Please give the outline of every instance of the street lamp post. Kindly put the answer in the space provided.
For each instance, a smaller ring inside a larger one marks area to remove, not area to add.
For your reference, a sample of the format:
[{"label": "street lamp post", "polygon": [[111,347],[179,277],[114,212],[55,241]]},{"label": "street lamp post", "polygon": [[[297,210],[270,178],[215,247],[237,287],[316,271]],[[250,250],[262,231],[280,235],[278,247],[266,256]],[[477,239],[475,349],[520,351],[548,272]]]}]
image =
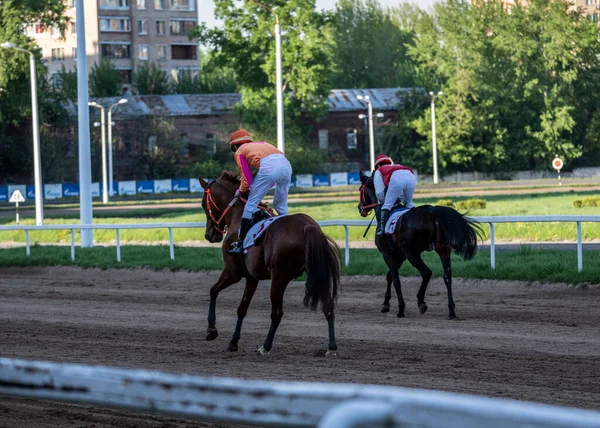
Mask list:
[{"label": "street lamp post", "polygon": [[[369,147],[370,165],[370,169],[372,172],[375,168],[374,167],[375,156],[374,151],[374,121],[372,105],[370,98],[367,94],[367,96],[358,95],[357,100],[366,102],[368,106],[368,116],[362,115],[364,114],[359,115],[359,119],[363,119],[368,118],[369,134]],[[383,113],[379,113],[375,116],[382,119]]]},{"label": "street lamp post", "polygon": [[112,198],[114,195],[114,188],[113,181],[114,177],[113,170],[113,156],[112,133],[112,126],[114,125],[112,121],[112,110],[120,105],[127,103],[129,101],[125,97],[109,107],[108,112],[108,149],[109,157],[108,155],[109,171],[109,193]]},{"label": "street lamp post", "polygon": [[13,49],[30,54],[30,72],[32,108],[33,147],[34,161],[34,177],[35,199],[36,226],[43,225],[43,199],[44,195],[42,185],[42,178],[40,154],[39,120],[38,115],[37,85],[36,64],[34,54],[28,50],[20,48],[9,42],[5,42],[0,45],[0,47],[7,49]]},{"label": "street lamp post", "polygon": [[433,180],[434,184],[438,184],[439,182],[438,168],[437,153],[436,128],[435,115],[435,102],[438,97],[443,95],[443,91],[440,91],[436,94],[430,91],[431,101],[432,125],[432,141],[433,163]]},{"label": "street lamp post", "polygon": [[101,105],[95,102],[90,102],[89,106],[95,107],[101,110],[101,123],[100,121],[102,144],[102,170],[103,188],[102,199],[104,204],[108,203],[107,173],[106,143],[105,118],[105,108]]},{"label": "street lamp post", "polygon": [[276,22],[275,27],[276,51],[276,89],[277,111],[277,147],[281,152],[285,152],[284,120],[283,92],[282,73],[282,61],[281,38],[281,29],[278,15],[273,8],[255,0],[249,0],[257,5],[270,11],[275,17]]}]

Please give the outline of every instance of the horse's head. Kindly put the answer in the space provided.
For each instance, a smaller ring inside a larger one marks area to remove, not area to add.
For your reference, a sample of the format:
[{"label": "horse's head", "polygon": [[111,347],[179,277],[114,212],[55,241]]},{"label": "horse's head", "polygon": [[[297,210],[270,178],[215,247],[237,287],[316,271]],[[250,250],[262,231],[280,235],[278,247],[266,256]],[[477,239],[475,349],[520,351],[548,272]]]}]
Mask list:
[{"label": "horse's head", "polygon": [[236,190],[239,186],[239,180],[232,174],[225,172],[222,176],[210,183],[199,177],[199,181],[204,190],[204,195],[202,201],[202,206],[206,215],[207,224],[205,234],[205,238],[212,243],[218,243],[222,241],[228,225],[226,224],[225,213],[229,203],[233,200]]},{"label": "horse's head", "polygon": [[372,209],[379,205],[378,203],[372,178],[364,175],[361,170],[360,175],[361,184],[360,189],[360,197],[358,207],[359,212],[362,217],[368,216]]}]

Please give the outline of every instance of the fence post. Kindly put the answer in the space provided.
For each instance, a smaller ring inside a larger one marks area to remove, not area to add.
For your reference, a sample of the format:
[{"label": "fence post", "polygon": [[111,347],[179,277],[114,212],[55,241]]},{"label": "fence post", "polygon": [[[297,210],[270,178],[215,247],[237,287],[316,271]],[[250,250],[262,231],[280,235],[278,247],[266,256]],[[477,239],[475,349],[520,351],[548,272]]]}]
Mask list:
[{"label": "fence post", "polygon": [[26,230],[26,256],[29,257],[30,257],[30,241],[29,230]]},{"label": "fence post", "polygon": [[350,258],[349,239],[349,229],[347,225],[344,225],[345,231],[345,266],[349,265]]},{"label": "fence post", "polygon": [[116,229],[116,246],[117,258],[117,262],[121,262],[121,257],[120,238],[120,230],[118,229]]},{"label": "fence post", "polygon": [[175,261],[174,252],[174,248],[173,235],[172,228],[168,228],[169,232],[170,250],[170,256],[171,260]]},{"label": "fence post", "polygon": [[75,259],[75,235],[74,230],[76,229],[71,229],[71,258],[73,262]]},{"label": "fence post", "polygon": [[577,248],[578,268],[578,272],[581,273],[583,269],[583,264],[582,243],[582,231],[581,222],[577,221]]},{"label": "fence post", "polygon": [[491,267],[493,269],[495,269],[496,264],[495,259],[495,234],[494,223],[490,221],[490,247]]}]

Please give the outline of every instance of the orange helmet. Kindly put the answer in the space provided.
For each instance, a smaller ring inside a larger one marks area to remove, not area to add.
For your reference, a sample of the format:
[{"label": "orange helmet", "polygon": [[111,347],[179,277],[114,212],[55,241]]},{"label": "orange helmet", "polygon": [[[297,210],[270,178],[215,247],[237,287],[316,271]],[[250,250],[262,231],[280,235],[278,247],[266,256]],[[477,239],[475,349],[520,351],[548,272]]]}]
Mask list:
[{"label": "orange helmet", "polygon": [[230,144],[231,146],[244,144],[245,143],[253,142],[252,136],[251,136],[249,132],[243,129],[241,129],[231,134],[230,139]]},{"label": "orange helmet", "polygon": [[377,156],[374,164],[376,170],[377,169],[383,165],[392,165],[393,163],[392,159],[388,156],[383,154],[381,154]]}]

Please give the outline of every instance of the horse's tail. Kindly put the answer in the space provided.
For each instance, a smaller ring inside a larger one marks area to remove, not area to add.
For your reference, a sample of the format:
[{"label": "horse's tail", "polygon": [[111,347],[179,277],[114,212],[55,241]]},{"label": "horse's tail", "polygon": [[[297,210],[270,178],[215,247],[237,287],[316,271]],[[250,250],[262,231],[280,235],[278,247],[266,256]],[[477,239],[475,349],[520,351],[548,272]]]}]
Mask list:
[{"label": "horse's tail", "polygon": [[452,208],[443,206],[435,206],[433,209],[435,220],[438,224],[437,229],[438,238],[444,243],[451,246],[458,255],[462,256],[464,260],[471,260],[477,252],[479,239],[483,240],[484,233],[479,223],[463,214],[458,212]]},{"label": "horse's tail", "polygon": [[305,297],[304,298],[304,305],[314,311],[317,309],[320,300],[325,308],[332,307],[337,297],[338,290],[340,279],[340,250],[336,243],[325,235],[318,225],[310,224],[304,227],[304,235],[306,244],[305,249],[305,269],[307,276]]}]

